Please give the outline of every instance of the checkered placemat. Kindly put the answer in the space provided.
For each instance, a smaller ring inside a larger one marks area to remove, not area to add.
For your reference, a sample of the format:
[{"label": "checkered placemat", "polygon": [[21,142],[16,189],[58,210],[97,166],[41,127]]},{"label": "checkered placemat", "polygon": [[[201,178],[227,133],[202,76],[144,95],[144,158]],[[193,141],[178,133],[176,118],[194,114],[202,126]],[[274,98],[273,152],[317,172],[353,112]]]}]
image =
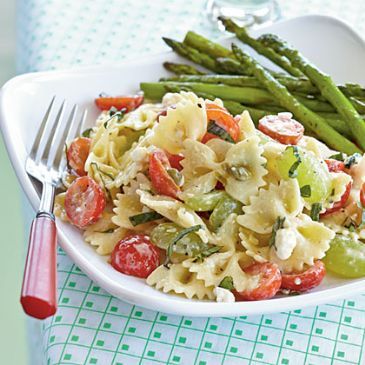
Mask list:
[{"label": "checkered placemat", "polygon": [[[59,292],[59,309],[56,315],[42,324],[43,361],[47,364],[188,364],[206,365],[229,364],[365,364],[364,346],[365,312],[365,295],[307,309],[260,316],[242,316],[234,318],[192,318],[168,315],[133,306],[112,297],[92,282],[59,249],[58,258]],[[108,0],[79,1],[71,0],[18,0],[18,71],[23,72],[104,63],[115,63],[122,59],[166,50],[159,38],[163,35],[181,37],[187,29],[192,29],[215,38],[221,35],[203,15],[205,0],[172,0],[166,1]],[[312,13],[320,13],[340,16],[360,32],[365,32],[365,1],[355,0],[345,3],[340,0],[299,0],[295,1],[279,0],[284,16],[289,16]]]}]

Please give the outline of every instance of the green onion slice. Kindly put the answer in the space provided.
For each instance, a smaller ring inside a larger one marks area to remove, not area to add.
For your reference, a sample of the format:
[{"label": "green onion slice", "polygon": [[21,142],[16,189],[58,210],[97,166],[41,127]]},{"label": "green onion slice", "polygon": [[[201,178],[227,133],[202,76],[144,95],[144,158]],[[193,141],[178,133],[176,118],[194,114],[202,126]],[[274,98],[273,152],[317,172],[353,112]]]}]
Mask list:
[{"label": "green onion slice", "polygon": [[320,211],[322,210],[322,206],[321,203],[314,203],[311,208],[310,216],[313,221],[319,221],[319,219]]},{"label": "green onion slice", "polygon": [[300,192],[302,197],[311,197],[311,186],[309,185],[305,185],[300,188]]},{"label": "green onion slice", "polygon": [[301,162],[301,158],[297,146],[290,146],[286,148],[288,149],[289,148],[293,149],[293,154],[296,159],[296,160],[290,168],[288,172],[288,176],[291,178],[293,178],[297,177],[298,173],[298,171],[297,170],[302,161]]}]

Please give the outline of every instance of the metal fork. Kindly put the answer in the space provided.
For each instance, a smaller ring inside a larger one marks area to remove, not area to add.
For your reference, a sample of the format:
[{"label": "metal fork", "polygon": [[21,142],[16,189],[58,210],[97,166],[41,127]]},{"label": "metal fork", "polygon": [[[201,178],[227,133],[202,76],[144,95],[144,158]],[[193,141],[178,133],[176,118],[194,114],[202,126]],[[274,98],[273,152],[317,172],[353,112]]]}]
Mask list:
[{"label": "metal fork", "polygon": [[79,134],[86,118],[86,109],[82,114],[81,119],[76,118],[78,107],[74,105],[67,120],[64,119],[65,101],[60,106],[55,118],[50,118],[55,105],[55,97],[53,97],[44,117],[25,165],[27,173],[42,183],[42,194],[39,209],[31,226],[27,258],[25,268],[21,296],[21,303],[24,310],[28,315],[40,319],[46,318],[54,314],[57,309],[56,270],[56,231],[55,218],[53,214],[55,191],[60,184],[66,165],[66,159],[64,155],[65,144]]}]

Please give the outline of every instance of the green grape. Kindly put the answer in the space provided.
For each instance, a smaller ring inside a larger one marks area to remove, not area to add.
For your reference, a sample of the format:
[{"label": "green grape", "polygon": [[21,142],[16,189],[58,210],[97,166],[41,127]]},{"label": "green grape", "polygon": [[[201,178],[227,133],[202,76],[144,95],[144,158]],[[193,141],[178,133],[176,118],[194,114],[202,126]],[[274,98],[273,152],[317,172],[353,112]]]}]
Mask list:
[{"label": "green grape", "polygon": [[215,231],[222,225],[224,221],[231,213],[242,214],[242,204],[236,200],[232,198],[226,194],[219,202],[214,209],[209,218],[209,222],[211,227]]},{"label": "green grape", "polygon": [[192,197],[185,199],[185,204],[189,207],[195,211],[203,212],[204,211],[212,211],[220,200],[227,194],[223,191],[220,191],[216,190],[209,193],[204,194],[200,195],[196,195]]},{"label": "green grape", "polygon": [[299,147],[295,146],[288,146],[277,161],[277,165],[279,173],[283,179],[297,178],[300,188],[307,185],[310,185],[310,195],[303,198],[310,203],[323,202],[329,196],[331,188],[331,179],[328,170],[324,161],[321,161],[312,154],[305,151]]},{"label": "green grape", "polygon": [[[204,243],[200,238],[195,232],[191,232],[182,237],[173,247],[173,252],[185,255],[193,258],[208,248],[208,245]],[[183,228],[174,223],[162,223],[155,227],[152,231],[150,237],[152,242],[158,247],[162,249],[166,250],[177,234],[183,230]]]},{"label": "green grape", "polygon": [[365,276],[365,244],[361,242],[342,235],[338,235],[331,241],[330,248],[326,253],[326,255],[323,260],[327,270],[344,277],[351,278],[356,278]]}]

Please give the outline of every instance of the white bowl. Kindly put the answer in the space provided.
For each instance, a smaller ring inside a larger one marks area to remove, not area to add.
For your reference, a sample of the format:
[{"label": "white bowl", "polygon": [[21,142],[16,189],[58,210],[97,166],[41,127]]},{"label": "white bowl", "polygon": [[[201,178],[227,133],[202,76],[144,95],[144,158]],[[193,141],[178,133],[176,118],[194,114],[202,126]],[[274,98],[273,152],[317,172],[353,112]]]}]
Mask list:
[{"label": "white bowl", "polygon": [[[16,77],[5,84],[1,91],[0,107],[1,111],[1,127],[9,155],[19,180],[33,207],[37,209],[39,202],[39,185],[28,177],[24,168],[25,160],[43,115],[53,95],[57,95],[59,104],[65,98],[68,103],[68,110],[76,103],[89,111],[88,124],[92,125],[98,113],[92,100],[102,91],[114,94],[137,92],[140,81],[153,81],[167,74],[162,65],[163,60],[178,61],[178,57],[170,51],[162,54],[126,62],[113,66],[103,66],[27,74]],[[219,303],[186,299],[175,295],[165,294],[150,287],[142,280],[121,274],[113,269],[107,262],[105,257],[99,256],[91,246],[84,242],[79,231],[70,225],[57,220],[59,244],[69,256],[89,277],[114,296],[131,303],[152,309],[174,314],[194,316],[236,316],[244,314],[257,314],[281,311],[327,302],[345,296],[349,296],[365,290],[365,279],[349,280],[327,276],[323,283],[313,291],[299,296],[285,297],[256,302]],[[365,55],[365,45],[362,39],[347,25],[333,18],[321,16],[304,16],[297,18],[283,21],[255,32],[255,36],[264,32],[273,32],[285,38],[301,51],[318,66],[332,75],[337,82],[357,82],[365,85],[365,72],[363,66]],[[228,46],[234,38],[227,38],[222,42]]]}]

